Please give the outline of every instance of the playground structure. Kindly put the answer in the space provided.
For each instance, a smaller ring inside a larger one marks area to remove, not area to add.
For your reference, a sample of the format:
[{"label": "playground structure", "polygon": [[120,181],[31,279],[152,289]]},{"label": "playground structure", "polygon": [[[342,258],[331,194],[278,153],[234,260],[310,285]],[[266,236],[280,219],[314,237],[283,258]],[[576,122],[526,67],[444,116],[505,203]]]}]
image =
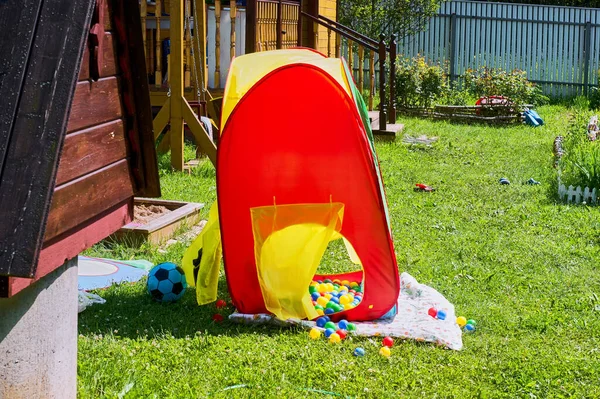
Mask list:
[{"label": "playground structure", "polygon": [[[221,251],[224,259],[228,285],[234,305],[242,313],[272,313],[283,319],[292,317],[314,319],[317,315],[307,290],[329,242],[342,238],[357,269],[349,273],[317,277],[360,282],[364,295],[363,300],[355,307],[331,315],[332,319],[374,320],[393,310],[399,294],[399,280],[384,190],[366,106],[352,79],[347,65],[343,59],[327,57],[310,49],[291,49],[257,53],[241,56],[233,60],[224,94],[221,128],[222,132],[217,159],[217,193],[218,209],[213,207],[207,227],[187,251],[183,264],[189,285],[196,285],[200,304],[206,302],[204,290],[210,291],[215,299]],[[254,135],[248,128],[254,120],[271,120]],[[321,95],[314,99],[313,90],[317,90]]]},{"label": "playground structure", "polygon": [[221,121],[220,108],[225,80],[234,57],[256,52],[297,47],[313,48],[330,57],[346,57],[350,73],[360,92],[365,94],[368,111],[374,111],[376,97],[380,100],[378,112],[370,114],[371,119],[378,122],[373,134],[393,137],[402,127],[396,124],[395,96],[392,84],[391,93],[386,93],[385,81],[395,81],[396,44],[394,35],[388,42],[382,34],[376,41],[336,22],[337,5],[335,0],[250,0],[242,2],[214,0],[210,4],[205,0],[158,0],[152,3],[141,1],[141,17],[145,50],[151,93],[151,103],[158,112],[154,121],[155,139],[160,140],[159,151],[166,152],[171,149],[171,165],[178,170],[183,170],[183,143],[184,131],[190,132],[201,153],[207,154],[214,164],[219,134],[214,135],[214,140],[209,140],[206,127],[195,116],[212,118],[212,129],[217,133]]}]

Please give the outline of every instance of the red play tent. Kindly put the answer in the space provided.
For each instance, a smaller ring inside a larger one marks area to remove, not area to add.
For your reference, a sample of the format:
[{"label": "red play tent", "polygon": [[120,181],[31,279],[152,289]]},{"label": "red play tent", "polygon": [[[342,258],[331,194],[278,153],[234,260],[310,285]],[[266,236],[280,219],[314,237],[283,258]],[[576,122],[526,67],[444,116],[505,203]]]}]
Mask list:
[{"label": "red play tent", "polygon": [[[251,54],[236,58],[233,62],[225,91],[222,136],[219,143],[217,159],[217,195],[223,254],[228,286],[234,304],[241,313],[267,313],[257,269],[251,210],[271,205],[342,203],[344,208],[340,234],[351,244],[359,258],[363,270],[351,275],[364,283],[363,301],[356,307],[333,315],[332,319],[371,320],[381,317],[395,306],[399,292],[399,277],[379,169],[362,100],[356,97],[357,92],[343,60],[326,58],[314,52],[299,49]],[[333,279],[348,276],[328,276]],[[253,71],[246,66],[256,65]]]}]

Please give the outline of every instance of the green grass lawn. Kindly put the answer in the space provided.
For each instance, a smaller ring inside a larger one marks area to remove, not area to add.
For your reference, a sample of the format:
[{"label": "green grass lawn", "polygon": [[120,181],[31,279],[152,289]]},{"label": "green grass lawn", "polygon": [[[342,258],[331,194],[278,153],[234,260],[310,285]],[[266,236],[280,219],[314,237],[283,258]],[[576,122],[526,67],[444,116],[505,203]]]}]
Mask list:
[{"label": "green grass lawn", "polygon": [[[194,290],[189,290],[180,302],[168,305],[154,303],[146,293],[144,283],[116,286],[98,292],[108,303],[89,308],[79,316],[79,393],[82,398],[302,397],[513,398],[600,397],[600,217],[599,208],[557,204],[554,195],[555,173],[552,167],[552,140],[568,126],[568,109],[548,105],[538,110],[547,125],[535,129],[525,126],[499,128],[402,118],[406,133],[441,137],[431,148],[408,146],[398,142],[376,144],[386,187],[399,269],[441,292],[455,305],[457,313],[478,320],[478,331],[463,336],[464,350],[452,351],[410,341],[398,342],[388,360],[377,355],[379,340],[353,338],[333,347],[324,340],[312,342],[305,331],[264,326],[254,327],[229,323],[213,324],[214,305],[196,306]],[[204,164],[190,176],[167,171],[168,158],[161,158],[163,198],[207,203],[205,215],[215,198],[215,172],[211,165]],[[133,250],[119,245],[99,244],[87,253],[98,256],[180,262],[186,245],[176,244],[162,251],[149,246]],[[334,270],[343,250],[337,247],[323,262],[325,269]],[[425,183],[438,188],[434,193],[413,192],[414,183]],[[365,358],[354,358],[351,351],[359,345],[367,350]],[[224,275],[220,283],[220,297],[228,298]],[[543,183],[537,187],[522,184],[531,177]],[[507,177],[513,184],[506,186],[497,183],[499,178]]]}]

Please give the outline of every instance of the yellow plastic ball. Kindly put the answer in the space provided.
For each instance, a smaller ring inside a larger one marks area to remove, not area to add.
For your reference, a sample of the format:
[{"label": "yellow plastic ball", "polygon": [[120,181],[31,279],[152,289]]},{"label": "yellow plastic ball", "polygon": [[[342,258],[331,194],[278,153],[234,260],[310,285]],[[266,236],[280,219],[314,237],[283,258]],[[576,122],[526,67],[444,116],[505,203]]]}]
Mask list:
[{"label": "yellow plastic ball", "polygon": [[325,284],[326,286],[327,292],[333,292],[334,290],[334,285],[331,283],[327,283]]},{"label": "yellow plastic ball", "polygon": [[324,315],[324,311],[321,309],[316,309],[316,311],[319,316],[323,316]]},{"label": "yellow plastic ball", "polygon": [[349,291],[347,287],[343,286],[342,285],[339,289],[339,290],[340,293],[345,292],[343,293],[348,293],[348,291]]},{"label": "yellow plastic ball", "polygon": [[327,307],[326,306],[329,301],[326,297],[321,297],[317,298],[317,304],[323,307]]},{"label": "yellow plastic ball", "polygon": [[327,291],[327,289],[326,284],[318,284],[317,286],[317,290],[319,293],[323,293]]},{"label": "yellow plastic ball", "polygon": [[467,319],[463,316],[459,316],[458,318],[457,316],[456,322],[458,325],[458,326],[462,328],[463,327],[467,324]]},{"label": "yellow plastic ball", "polygon": [[354,307],[351,303],[347,303],[347,304],[342,305],[345,310],[348,310],[353,308]]},{"label": "yellow plastic ball", "polygon": [[338,333],[334,333],[330,335],[329,338],[330,343],[337,343],[341,342],[341,338]]},{"label": "yellow plastic ball", "polygon": [[330,300],[333,296],[330,294],[325,294],[325,295],[324,297],[328,300]]},{"label": "yellow plastic ball", "polygon": [[314,340],[318,339],[321,337],[322,333],[321,331],[315,328],[312,328],[309,333],[310,338]]},{"label": "yellow plastic ball", "polygon": [[341,297],[340,295],[339,301],[340,305],[344,305],[350,303],[351,301],[350,297],[347,295],[342,295]]},{"label": "yellow plastic ball", "polygon": [[347,280],[343,280],[342,283],[344,286],[349,286],[350,284],[351,283]]},{"label": "yellow plastic ball", "polygon": [[388,358],[391,356],[391,351],[389,347],[388,347],[385,346],[380,348],[379,353],[380,355],[385,357]]}]

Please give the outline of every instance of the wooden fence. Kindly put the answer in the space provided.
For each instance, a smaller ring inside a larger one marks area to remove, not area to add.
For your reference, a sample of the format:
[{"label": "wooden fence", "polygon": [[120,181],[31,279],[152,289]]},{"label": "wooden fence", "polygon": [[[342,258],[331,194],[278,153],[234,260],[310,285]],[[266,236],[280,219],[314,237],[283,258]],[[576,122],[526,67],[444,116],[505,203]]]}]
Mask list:
[{"label": "wooden fence", "polygon": [[443,3],[437,15],[431,18],[423,32],[399,40],[398,55],[409,58],[421,55],[431,62],[447,64],[451,78],[459,81],[466,70],[470,68],[474,69],[484,66],[509,70],[519,69],[526,72],[529,80],[538,83],[546,94],[554,97],[571,96],[588,92],[589,88],[598,84],[598,71],[600,67],[600,9],[465,1],[450,1]]}]

